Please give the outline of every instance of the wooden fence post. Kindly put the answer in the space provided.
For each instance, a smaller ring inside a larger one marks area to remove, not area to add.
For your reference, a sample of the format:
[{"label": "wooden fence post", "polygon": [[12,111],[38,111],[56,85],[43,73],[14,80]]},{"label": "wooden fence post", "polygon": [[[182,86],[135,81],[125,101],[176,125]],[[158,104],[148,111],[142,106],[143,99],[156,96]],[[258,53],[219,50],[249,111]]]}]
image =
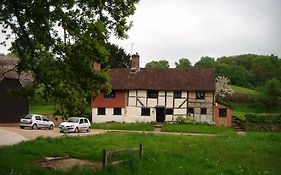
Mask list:
[{"label": "wooden fence post", "polygon": [[143,156],[143,151],[144,151],[142,143],[141,145],[140,143],[139,152],[141,159]]},{"label": "wooden fence post", "polygon": [[107,165],[108,155],[106,149],[104,149],[103,152],[103,167],[105,168]]}]

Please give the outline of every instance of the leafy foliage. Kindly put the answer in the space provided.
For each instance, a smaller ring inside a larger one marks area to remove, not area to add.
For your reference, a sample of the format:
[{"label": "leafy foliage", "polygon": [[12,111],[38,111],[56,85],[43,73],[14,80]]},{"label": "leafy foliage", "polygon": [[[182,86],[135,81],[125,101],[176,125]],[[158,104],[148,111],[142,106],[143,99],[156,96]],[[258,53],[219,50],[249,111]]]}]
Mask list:
[{"label": "leafy foliage", "polygon": [[249,113],[245,115],[246,118],[246,122],[259,123],[281,123],[281,116],[280,112],[279,114],[261,114]]},{"label": "leafy foliage", "polygon": [[280,81],[276,79],[271,79],[273,80],[268,80],[263,87],[260,87],[260,89],[261,93],[260,93],[258,98],[259,102],[267,106],[272,108],[281,106],[281,83]]},{"label": "leafy foliage", "polygon": [[217,77],[216,78],[216,89],[215,93],[217,98],[218,100],[218,98],[226,100],[226,97],[230,95],[231,96],[234,92],[229,86],[228,84],[230,80],[227,77],[219,76]]},{"label": "leafy foliage", "polygon": [[175,62],[176,68],[187,68],[192,67],[191,62],[190,63],[189,59],[185,58],[181,58],[181,60],[180,58],[178,62]]},{"label": "leafy foliage", "polygon": [[163,59],[163,60],[156,61],[152,61],[146,64],[145,67],[148,68],[169,68],[169,62],[168,61]]},{"label": "leafy foliage", "polygon": [[[126,37],[126,31],[130,28],[131,24],[127,18],[135,12],[135,4],[140,0],[120,1],[109,1],[111,0],[97,1],[92,0],[84,1],[73,0],[71,1],[53,1],[37,0],[17,1],[3,0],[0,5],[0,24],[3,28],[2,33],[6,34],[6,39],[14,38],[11,49],[10,50],[19,57],[19,61],[17,68],[17,72],[32,71],[34,78],[34,82],[33,87],[28,90],[28,95],[35,93],[36,86],[40,85],[44,86],[43,93],[47,98],[54,97],[57,104],[57,113],[64,115],[87,115],[87,106],[89,106],[91,99],[99,94],[100,90],[109,91],[109,87],[107,73],[107,68],[97,71],[93,69],[93,62],[106,63],[108,60],[108,53],[106,49],[105,44],[111,33],[120,38]],[[7,31],[12,30],[12,35]]]},{"label": "leafy foliage", "polygon": [[120,47],[115,44],[108,43],[106,46],[107,49],[109,53],[109,59],[108,63],[111,69],[112,68],[125,68],[130,67],[131,62],[130,59],[130,55],[125,52],[123,48]]}]

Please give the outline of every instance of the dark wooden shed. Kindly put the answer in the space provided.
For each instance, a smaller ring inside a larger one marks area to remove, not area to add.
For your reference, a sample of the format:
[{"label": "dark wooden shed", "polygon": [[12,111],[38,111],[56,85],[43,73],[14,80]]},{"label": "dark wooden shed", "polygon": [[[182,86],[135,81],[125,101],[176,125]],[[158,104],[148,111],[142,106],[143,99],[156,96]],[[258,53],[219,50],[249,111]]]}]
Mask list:
[{"label": "dark wooden shed", "polygon": [[15,123],[19,122],[20,118],[28,113],[28,98],[23,98],[10,93],[10,90],[21,90],[22,86],[19,80],[14,78],[12,78],[4,77],[0,82],[0,123]]}]

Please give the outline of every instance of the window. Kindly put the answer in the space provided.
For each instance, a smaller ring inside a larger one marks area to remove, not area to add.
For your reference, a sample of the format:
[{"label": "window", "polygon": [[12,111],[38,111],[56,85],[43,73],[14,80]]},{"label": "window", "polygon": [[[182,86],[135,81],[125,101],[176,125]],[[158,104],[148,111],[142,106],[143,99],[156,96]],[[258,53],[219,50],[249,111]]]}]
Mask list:
[{"label": "window", "polygon": [[174,98],[181,98],[181,91],[175,91],[174,94]]},{"label": "window", "polygon": [[43,121],[50,121],[44,116],[42,116]]},{"label": "window", "polygon": [[196,99],[204,99],[205,97],[205,92],[201,91],[197,91],[199,92],[196,92]]},{"label": "window", "polygon": [[105,112],[105,108],[98,108],[98,115],[105,115],[106,113]]},{"label": "window", "polygon": [[158,91],[154,90],[148,90],[147,93],[147,97],[150,98],[158,98]]},{"label": "window", "polygon": [[141,111],[141,116],[150,116],[150,108],[142,108]]},{"label": "window", "polygon": [[166,111],[166,115],[173,115],[173,108],[167,108]]},{"label": "window", "polygon": [[205,108],[201,108],[201,114],[207,114],[207,109]]},{"label": "window", "polygon": [[115,91],[112,90],[110,93],[111,94],[104,94],[104,98],[115,98]]},{"label": "window", "polygon": [[40,120],[41,122],[41,117],[39,116],[35,116],[36,121],[37,120]]},{"label": "window", "polygon": [[188,108],[188,113],[193,114],[194,112],[194,108]]},{"label": "window", "polygon": [[82,119],[80,119],[79,124],[83,124],[84,122],[84,120]]},{"label": "window", "polygon": [[89,123],[87,119],[84,119],[84,123]]},{"label": "window", "polygon": [[122,112],[121,108],[114,108],[113,115],[122,115]]},{"label": "window", "polygon": [[219,111],[219,117],[227,117],[227,109],[225,108],[220,108]]}]

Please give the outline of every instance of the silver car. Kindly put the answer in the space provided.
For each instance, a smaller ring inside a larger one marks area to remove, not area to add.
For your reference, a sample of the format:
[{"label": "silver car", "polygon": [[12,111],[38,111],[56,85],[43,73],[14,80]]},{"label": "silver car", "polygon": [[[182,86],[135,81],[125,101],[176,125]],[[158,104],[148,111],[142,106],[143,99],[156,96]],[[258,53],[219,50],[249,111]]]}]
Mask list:
[{"label": "silver car", "polygon": [[46,116],[37,114],[29,114],[27,115],[21,119],[19,124],[20,128],[24,129],[26,127],[31,127],[32,129],[47,128],[51,130],[54,128],[54,123],[47,118]]},{"label": "silver car", "polygon": [[77,133],[81,131],[85,131],[90,132],[91,126],[91,124],[87,118],[81,117],[70,117],[67,121],[60,124],[59,126],[60,132],[73,132]]}]

